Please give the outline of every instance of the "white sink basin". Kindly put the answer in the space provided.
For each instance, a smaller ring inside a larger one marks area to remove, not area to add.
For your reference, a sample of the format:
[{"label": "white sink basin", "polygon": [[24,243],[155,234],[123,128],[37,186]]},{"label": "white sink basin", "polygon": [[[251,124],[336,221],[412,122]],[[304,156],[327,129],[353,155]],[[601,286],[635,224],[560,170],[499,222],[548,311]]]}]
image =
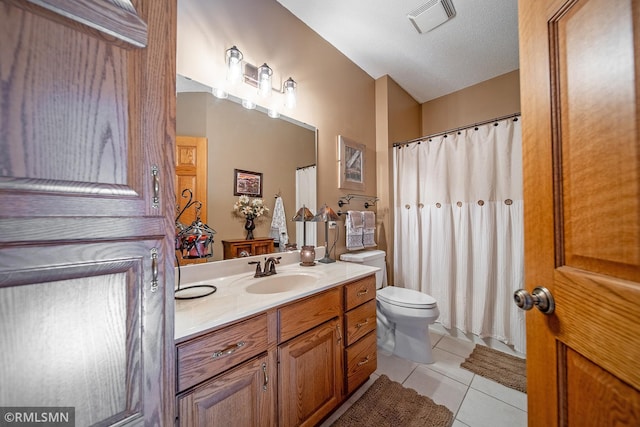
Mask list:
[{"label": "white sink basin", "polygon": [[318,280],[318,276],[306,273],[292,273],[288,274],[278,274],[262,278],[254,278],[255,282],[250,284],[245,290],[249,293],[256,294],[270,294],[286,292],[305,287],[313,284]]}]

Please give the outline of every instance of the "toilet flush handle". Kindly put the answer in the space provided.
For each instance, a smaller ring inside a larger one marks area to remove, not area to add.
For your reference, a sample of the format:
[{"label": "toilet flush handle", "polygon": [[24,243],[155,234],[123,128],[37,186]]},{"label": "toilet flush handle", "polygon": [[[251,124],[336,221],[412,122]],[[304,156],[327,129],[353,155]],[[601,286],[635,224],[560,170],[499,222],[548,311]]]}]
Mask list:
[{"label": "toilet flush handle", "polygon": [[529,310],[535,306],[544,314],[552,314],[555,309],[555,302],[553,296],[547,288],[543,287],[536,287],[530,295],[526,289],[520,289],[514,292],[514,302],[521,310]]}]

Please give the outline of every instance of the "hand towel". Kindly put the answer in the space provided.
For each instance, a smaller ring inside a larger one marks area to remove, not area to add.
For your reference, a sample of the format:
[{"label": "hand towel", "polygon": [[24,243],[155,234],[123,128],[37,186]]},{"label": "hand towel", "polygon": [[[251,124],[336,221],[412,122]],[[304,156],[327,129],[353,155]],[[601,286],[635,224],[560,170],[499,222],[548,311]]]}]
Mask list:
[{"label": "hand towel", "polygon": [[351,251],[364,249],[363,240],[363,216],[361,211],[348,211],[346,221],[345,219],[346,235],[346,249]]},{"label": "hand towel", "polygon": [[363,211],[363,245],[365,248],[372,247],[376,247],[377,245],[375,241],[376,222],[375,213],[370,211]]},{"label": "hand towel", "polygon": [[272,220],[270,232],[270,237],[274,237],[274,244],[277,243],[280,251],[285,251],[285,246],[288,242],[287,222],[282,197],[276,197],[275,205],[273,209]]}]

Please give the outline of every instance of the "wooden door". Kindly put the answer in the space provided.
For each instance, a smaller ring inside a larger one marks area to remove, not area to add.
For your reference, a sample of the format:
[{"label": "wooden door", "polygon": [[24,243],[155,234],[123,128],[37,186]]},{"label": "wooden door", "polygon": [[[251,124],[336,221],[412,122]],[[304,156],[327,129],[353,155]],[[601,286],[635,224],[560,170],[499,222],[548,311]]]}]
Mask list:
[{"label": "wooden door", "polygon": [[342,364],[341,332],[339,330],[339,319],[335,318],[287,342],[279,347],[279,365],[278,374],[279,396],[279,425],[285,426],[315,426],[330,412],[335,408],[341,399],[342,389],[342,384],[344,380]]},{"label": "wooden door", "polygon": [[[183,191],[187,189],[191,190],[194,201],[199,201],[201,206],[199,214],[202,222],[207,224],[207,139],[203,137],[176,136],[175,178],[176,203],[180,211],[187,204],[189,199],[182,196]],[[195,206],[184,211],[180,217],[180,221],[183,225],[188,226],[196,219],[196,210]],[[184,259],[178,255],[180,265],[206,262],[207,258],[201,259]]]},{"label": "wooden door", "polygon": [[174,261],[172,236],[174,227],[173,155],[175,104],[175,1],[122,0],[68,1],[56,0],[36,1],[0,1],[0,205],[0,406],[75,407],[75,425],[172,425],[174,417],[173,306]]},{"label": "wooden door", "polygon": [[525,205],[525,245],[526,285],[529,291],[536,286],[546,286],[555,298],[555,313],[547,316],[534,309],[527,314],[528,412],[530,426],[583,426],[640,425],[640,126],[640,68],[636,54],[640,48],[640,2],[632,0],[531,0],[519,2],[519,9]]},{"label": "wooden door", "polygon": [[179,412],[179,423],[181,427],[235,426],[239,427],[254,426],[276,426],[276,392],[274,363],[275,357],[270,357],[266,355],[247,362],[221,375],[178,398]]}]

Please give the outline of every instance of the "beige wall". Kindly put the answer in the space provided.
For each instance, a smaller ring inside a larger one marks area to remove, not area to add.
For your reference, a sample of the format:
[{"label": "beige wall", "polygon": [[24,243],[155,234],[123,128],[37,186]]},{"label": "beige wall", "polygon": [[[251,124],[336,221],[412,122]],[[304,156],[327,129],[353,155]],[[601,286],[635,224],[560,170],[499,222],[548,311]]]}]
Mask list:
[{"label": "beige wall", "polygon": [[420,137],[421,121],[421,106],[389,76],[383,76],[376,81],[376,140],[377,162],[377,178],[378,196],[380,200],[377,205],[377,219],[378,231],[377,236],[378,248],[387,251],[387,270],[389,283],[393,283],[393,270],[392,266],[393,254],[393,181],[392,146],[393,142]]},{"label": "beige wall", "polygon": [[[178,41],[177,72],[213,87],[225,79],[224,51],[234,44],[240,49],[248,62],[257,65],[267,62],[275,71],[275,80],[280,82],[291,76],[298,82],[298,107],[282,113],[318,128],[318,204],[326,203],[337,210],[337,202],[341,195],[358,192],[338,189],[337,136],[343,135],[367,146],[364,194],[379,196],[377,207],[379,229],[377,237],[381,249],[389,251],[388,261],[392,259],[392,159],[391,144],[398,142],[520,111],[519,86],[519,71],[515,71],[420,105],[390,78],[385,76],[375,81],[368,75],[274,0],[237,0],[233,1],[213,0],[197,7],[191,0],[178,0]],[[241,97],[256,89],[244,85],[229,89],[232,94]],[[337,248],[338,253],[344,252],[344,227],[340,222],[340,241]],[[319,227],[318,242],[324,242],[324,227]],[[335,235],[330,230],[330,241]]]},{"label": "beige wall", "polygon": [[[197,5],[188,0],[178,0],[178,13],[177,72],[210,86],[216,86],[225,76],[224,52],[234,44],[242,51],[247,61],[256,65],[266,62],[275,70],[275,81],[282,81],[290,76],[298,82],[298,104],[296,109],[283,113],[297,120],[318,127],[318,204],[326,203],[335,209],[341,195],[354,192],[338,189],[337,137],[341,134],[366,145],[365,194],[376,194],[375,83],[373,79],[274,0],[214,0]],[[247,85],[241,88],[230,88],[230,92],[241,98],[244,90],[256,91]],[[344,233],[342,228],[338,253],[344,250]],[[318,242],[324,241],[324,227],[320,227]]]},{"label": "beige wall", "polygon": [[515,113],[520,112],[519,69],[441,97],[422,104],[422,135],[432,134]]},{"label": "beige wall", "polygon": [[[180,93],[177,97],[176,132],[183,136],[205,136],[208,142],[208,199],[207,220],[209,225],[216,230],[213,260],[221,260],[223,255],[222,240],[245,238],[244,220],[233,215],[232,208],[238,197],[234,195],[234,168],[263,173],[263,198],[266,206],[272,211],[275,203],[275,193],[281,193],[286,214],[291,217],[295,214],[295,174],[297,168],[315,164],[315,131],[283,120],[275,120],[256,110],[246,110],[235,102],[218,99],[207,93]],[[271,217],[261,217],[256,220],[255,237],[265,237],[269,236]],[[295,242],[295,223],[291,222],[287,228],[290,241]]]}]

